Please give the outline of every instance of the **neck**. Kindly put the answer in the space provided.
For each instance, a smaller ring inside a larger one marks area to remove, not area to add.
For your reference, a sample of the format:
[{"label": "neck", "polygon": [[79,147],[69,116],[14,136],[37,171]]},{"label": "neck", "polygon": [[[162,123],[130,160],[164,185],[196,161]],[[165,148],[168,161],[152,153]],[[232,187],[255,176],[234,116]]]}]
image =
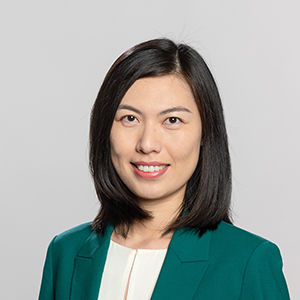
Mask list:
[{"label": "neck", "polygon": [[[138,221],[131,225],[127,236],[127,240],[146,241],[164,239],[171,239],[173,232],[170,233],[161,238],[161,236],[166,227],[178,216],[179,211],[182,200],[183,197],[178,197],[181,195],[178,195],[177,199],[173,197],[162,201],[158,200],[145,199],[144,201],[140,200],[140,206],[145,210],[149,211],[153,216],[153,220],[148,220]],[[118,232],[115,232],[115,235],[118,235]]]}]

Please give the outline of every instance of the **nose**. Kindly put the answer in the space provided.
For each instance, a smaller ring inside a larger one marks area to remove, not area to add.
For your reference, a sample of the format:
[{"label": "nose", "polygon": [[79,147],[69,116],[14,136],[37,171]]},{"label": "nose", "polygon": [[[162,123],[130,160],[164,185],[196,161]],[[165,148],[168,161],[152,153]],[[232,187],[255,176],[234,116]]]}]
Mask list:
[{"label": "nose", "polygon": [[161,148],[162,137],[159,133],[157,129],[154,125],[150,123],[150,124],[144,126],[139,133],[139,136],[138,136],[136,148],[138,152],[149,153],[153,151],[159,152]]}]

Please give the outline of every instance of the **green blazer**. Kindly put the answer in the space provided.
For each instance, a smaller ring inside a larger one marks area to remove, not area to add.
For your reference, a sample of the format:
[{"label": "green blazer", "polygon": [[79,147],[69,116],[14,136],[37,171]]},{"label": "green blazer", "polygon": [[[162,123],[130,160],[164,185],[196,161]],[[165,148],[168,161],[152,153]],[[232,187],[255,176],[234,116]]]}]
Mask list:
[{"label": "green blazer", "polygon": [[[213,231],[208,231],[200,238],[190,229],[186,232],[182,229],[175,231],[169,244],[165,259],[153,292],[151,300],[228,300],[286,300],[290,299],[288,289],[282,269],[282,260],[279,248],[272,242],[238,227],[221,221],[217,229]],[[54,237],[48,247],[43,272],[39,296],[39,300],[97,300],[111,235],[114,228],[109,224],[103,238],[91,230],[91,221],[72,228]]]}]

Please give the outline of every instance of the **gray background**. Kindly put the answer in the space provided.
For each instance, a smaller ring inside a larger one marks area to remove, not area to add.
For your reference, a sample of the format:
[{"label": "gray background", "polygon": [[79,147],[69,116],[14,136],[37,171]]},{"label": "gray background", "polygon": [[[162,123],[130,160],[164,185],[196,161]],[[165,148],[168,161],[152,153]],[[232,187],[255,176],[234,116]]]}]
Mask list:
[{"label": "gray background", "polygon": [[165,37],[188,43],[200,52],[211,69],[219,88],[223,103],[228,132],[233,172],[233,205],[235,225],[262,236],[276,243],[281,250],[285,273],[292,299],[300,299],[300,292],[298,283],[300,260],[299,221],[299,130],[299,55],[300,51],[299,34],[299,1],[230,0],[226,1],[86,1],[31,1],[1,1],[0,13],[1,47],[0,131],[1,137],[0,157],[1,241],[1,280],[0,299],[36,299],[39,291],[42,269],[48,244],[53,236],[76,225],[93,220],[99,207],[88,169],[88,137],[90,110],[105,74],[115,59],[124,51],[135,44],[152,38]]}]

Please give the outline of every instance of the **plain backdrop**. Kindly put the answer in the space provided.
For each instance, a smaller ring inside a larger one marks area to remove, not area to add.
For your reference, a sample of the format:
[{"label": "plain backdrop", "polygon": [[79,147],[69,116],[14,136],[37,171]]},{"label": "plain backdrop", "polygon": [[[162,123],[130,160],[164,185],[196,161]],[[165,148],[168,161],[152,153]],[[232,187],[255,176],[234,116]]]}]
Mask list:
[{"label": "plain backdrop", "polygon": [[203,56],[215,78],[222,98],[229,140],[233,175],[232,207],[235,225],[271,240],[279,246],[283,258],[284,272],[292,299],[300,299],[299,278],[300,259],[299,210],[299,143],[300,86],[299,81],[300,53],[299,30],[300,26],[299,1],[250,0],[204,1],[83,1],[69,0],[29,1],[3,1],[0,5],[1,54],[0,59],[1,86],[0,93],[0,163],[1,281],[0,298],[5,300],[16,299],[37,299],[47,247],[51,239],[57,234],[82,223],[93,220],[100,208],[88,169],[88,138],[90,111],[104,77],[110,66],[120,54],[135,44],[154,38],[165,37],[190,44]]}]

